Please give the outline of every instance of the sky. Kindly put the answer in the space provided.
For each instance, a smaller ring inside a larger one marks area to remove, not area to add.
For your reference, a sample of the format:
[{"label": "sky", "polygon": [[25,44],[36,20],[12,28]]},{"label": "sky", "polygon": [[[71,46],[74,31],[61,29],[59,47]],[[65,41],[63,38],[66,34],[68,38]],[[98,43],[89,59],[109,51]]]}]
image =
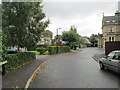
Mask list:
[{"label": "sky", "polygon": [[51,23],[50,23],[48,28],[46,29],[52,31],[54,36],[57,34],[56,29],[58,28],[62,28],[60,29],[59,29],[58,34],[62,34],[63,31],[67,31],[69,30],[71,26],[75,26],[77,28],[77,32],[82,36],[88,36],[88,38],[91,34],[95,34],[102,33],[102,28],[101,30],[102,24],[102,20],[103,14],[104,12],[104,16],[110,16],[114,15],[114,14],[118,9],[118,1],[120,0],[105,0],[107,1],[99,0],[90,0],[92,1],[84,0],[44,0],[43,3],[43,11],[46,15],[47,20],[49,18]]}]

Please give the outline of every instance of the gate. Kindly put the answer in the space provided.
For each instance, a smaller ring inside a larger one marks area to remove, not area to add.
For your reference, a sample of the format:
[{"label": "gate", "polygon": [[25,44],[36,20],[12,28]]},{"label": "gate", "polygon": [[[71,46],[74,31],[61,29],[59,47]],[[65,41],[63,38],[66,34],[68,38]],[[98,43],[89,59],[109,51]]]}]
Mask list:
[{"label": "gate", "polygon": [[105,55],[107,55],[112,51],[116,50],[120,50],[120,41],[113,41],[111,42],[106,42],[105,45]]}]

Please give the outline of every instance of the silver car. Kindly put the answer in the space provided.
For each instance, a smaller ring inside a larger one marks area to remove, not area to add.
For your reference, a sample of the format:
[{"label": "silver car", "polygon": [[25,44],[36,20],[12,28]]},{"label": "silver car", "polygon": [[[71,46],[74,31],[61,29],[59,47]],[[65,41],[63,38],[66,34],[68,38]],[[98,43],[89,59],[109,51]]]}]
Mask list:
[{"label": "silver car", "polygon": [[103,70],[106,68],[114,71],[120,73],[120,50],[115,50],[117,51],[113,51],[106,56],[100,59],[99,64],[100,65],[100,69]]}]

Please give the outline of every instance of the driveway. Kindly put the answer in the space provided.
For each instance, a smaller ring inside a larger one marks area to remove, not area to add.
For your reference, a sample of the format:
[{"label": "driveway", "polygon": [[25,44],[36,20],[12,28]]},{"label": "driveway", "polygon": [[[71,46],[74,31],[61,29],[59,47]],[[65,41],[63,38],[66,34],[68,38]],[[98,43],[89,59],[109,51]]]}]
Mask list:
[{"label": "driveway", "polygon": [[108,70],[102,71],[99,68],[99,66],[97,62],[93,60],[92,56],[95,54],[99,54],[104,52],[104,51],[98,48],[84,48],[82,49],[74,52],[63,54],[60,56],[50,61],[45,65],[44,69],[40,71],[36,77],[32,82],[29,87],[30,88],[118,88],[119,80],[118,74]]}]

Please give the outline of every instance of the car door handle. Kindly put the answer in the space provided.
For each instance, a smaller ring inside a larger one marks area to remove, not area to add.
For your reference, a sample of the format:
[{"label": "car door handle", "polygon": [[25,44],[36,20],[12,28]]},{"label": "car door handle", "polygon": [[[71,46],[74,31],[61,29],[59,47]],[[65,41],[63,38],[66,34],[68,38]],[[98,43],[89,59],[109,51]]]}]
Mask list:
[{"label": "car door handle", "polygon": [[111,61],[110,59],[109,61]]}]

